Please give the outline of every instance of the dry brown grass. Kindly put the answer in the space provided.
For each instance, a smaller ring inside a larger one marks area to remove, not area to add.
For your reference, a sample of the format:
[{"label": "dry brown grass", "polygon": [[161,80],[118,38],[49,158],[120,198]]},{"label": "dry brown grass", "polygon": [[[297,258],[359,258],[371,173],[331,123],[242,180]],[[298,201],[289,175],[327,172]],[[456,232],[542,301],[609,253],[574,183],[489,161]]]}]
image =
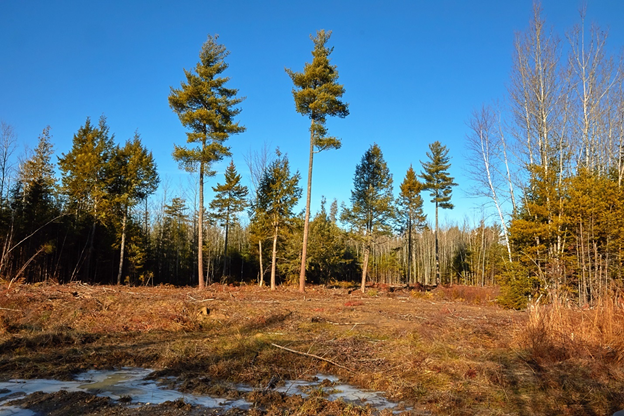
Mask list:
[{"label": "dry brown grass", "polygon": [[618,300],[608,299],[592,309],[581,309],[565,307],[557,303],[548,305],[532,304],[528,310],[528,323],[518,339],[519,344],[530,353],[532,359],[550,363],[573,359],[588,359],[611,364],[623,363],[624,355],[624,309]]},{"label": "dry brown grass", "polygon": [[[139,366],[157,369],[155,377],[178,376],[181,388],[199,393],[226,390],[229,383],[244,383],[264,388],[271,379],[306,379],[319,372],[331,373],[361,387],[384,390],[391,399],[403,401],[417,409],[417,414],[488,415],[517,414],[607,414],[624,407],[624,375],[622,369],[622,332],[624,321],[621,308],[614,303],[595,310],[574,311],[542,306],[523,312],[500,309],[493,300],[497,289],[454,286],[423,293],[379,285],[365,294],[346,288],[310,287],[303,297],[295,288],[283,287],[274,292],[262,287],[212,285],[202,292],[192,288],[154,287],[143,288],[52,284],[0,287],[0,378],[71,377],[71,373],[94,367]],[[314,415],[321,403],[288,401],[271,411]],[[272,347],[272,343],[326,358],[354,371]],[[336,412],[360,412],[338,406]]]}]

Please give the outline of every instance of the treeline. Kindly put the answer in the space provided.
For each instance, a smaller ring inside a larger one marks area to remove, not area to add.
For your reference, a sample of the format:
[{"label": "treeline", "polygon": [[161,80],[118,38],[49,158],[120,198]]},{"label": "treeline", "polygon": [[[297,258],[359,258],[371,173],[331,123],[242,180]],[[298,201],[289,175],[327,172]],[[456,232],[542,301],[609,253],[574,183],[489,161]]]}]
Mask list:
[{"label": "treeline", "polygon": [[505,305],[522,308],[530,298],[544,298],[582,306],[602,301],[622,290],[624,227],[623,183],[624,171],[624,75],[623,58],[610,54],[607,45],[607,33],[595,25],[585,25],[585,10],[581,10],[581,22],[566,33],[564,42],[546,24],[536,3],[529,31],[516,35],[514,59],[508,99],[502,107],[485,106],[474,114],[469,124],[472,131],[468,139],[472,151],[473,177],[479,185],[478,191],[489,196],[498,211],[507,248],[509,265],[502,277]]},{"label": "treeline", "polygon": [[[150,152],[144,147],[138,134],[123,144],[116,144],[105,119],[101,118],[97,124],[87,119],[74,136],[71,150],[55,159],[49,127],[42,132],[38,145],[19,165],[15,173],[1,176],[6,191],[2,193],[0,233],[2,247],[1,272],[5,280],[44,281],[105,283],[194,285],[197,281],[198,202],[180,196],[151,198],[159,182],[156,166]],[[291,173],[286,155],[277,152],[274,157],[265,154],[263,165],[249,165],[259,179],[251,190],[241,184],[241,178],[232,162],[228,166],[204,212],[203,247],[205,282],[270,282],[271,271],[275,264],[274,283],[297,283],[302,248],[303,213],[293,213],[294,203],[301,194],[299,173]],[[417,185],[419,221],[412,231],[410,251],[406,214],[401,212],[401,198],[389,200],[385,208],[388,221],[367,237],[358,222],[347,218],[353,207],[323,202],[311,220],[307,264],[307,282],[330,284],[339,281],[356,281],[361,278],[364,253],[369,250],[367,281],[391,284],[436,284],[435,230],[422,214],[421,186],[410,167],[403,182]],[[493,284],[500,273],[501,263],[500,229],[482,223],[478,226],[442,226],[439,231],[441,276],[443,283]],[[374,144],[363,158],[360,170],[375,171],[368,163],[381,163],[389,186],[392,182],[379,147]],[[15,136],[10,127],[4,123],[2,139],[8,145]],[[279,217],[277,239],[273,215]],[[244,209],[249,220],[240,221]],[[273,186],[281,180],[291,183]],[[291,203],[289,211],[282,208]]]},{"label": "treeline", "polygon": [[[186,145],[174,145],[173,157],[182,168],[197,175],[198,182],[193,198],[184,198],[182,193],[148,204],[159,183],[155,163],[137,135],[122,145],[116,144],[103,117],[96,126],[88,119],[74,136],[72,150],[59,157],[60,178],[55,177],[49,129],[43,131],[38,146],[12,177],[8,169],[13,131],[3,123],[0,140],[0,235],[2,246],[0,273],[4,279],[46,280],[144,284],[209,284],[213,282],[243,282],[275,285],[286,282],[305,288],[305,282],[359,281],[363,291],[368,281],[390,284],[501,284],[501,304],[522,309],[531,298],[584,305],[599,302],[621,290],[624,266],[624,74],[622,60],[608,54],[606,34],[594,26],[587,32],[583,22],[566,34],[567,46],[547,27],[536,4],[528,32],[517,34],[508,98],[501,106],[484,106],[469,120],[469,163],[476,194],[489,197],[500,221],[496,224],[439,225],[438,209],[453,209],[454,178],[449,175],[450,159],[447,148],[437,141],[430,144],[426,159],[417,171],[410,165],[397,189],[378,144],[370,146],[355,169],[350,201],[323,202],[313,216],[310,202],[313,155],[326,149],[340,149],[341,140],[328,134],[326,118],[349,116],[336,66],[330,64],[329,32],[319,31],[313,39],[312,63],[306,63],[302,72],[287,71],[292,80],[296,111],[310,119],[310,160],[306,187],[301,186],[301,173],[292,170],[286,154],[263,151],[247,158],[251,184],[245,187],[233,161],[213,189],[213,201],[204,201],[204,179],[215,175],[213,164],[231,156],[226,140],[246,129],[237,121],[243,100],[228,86],[226,48],[209,35],[195,68],[184,72],[186,80],[169,94],[169,104],[188,132]],[[435,218],[426,218],[422,210],[425,202],[435,206]],[[305,191],[305,212],[294,211]]]}]

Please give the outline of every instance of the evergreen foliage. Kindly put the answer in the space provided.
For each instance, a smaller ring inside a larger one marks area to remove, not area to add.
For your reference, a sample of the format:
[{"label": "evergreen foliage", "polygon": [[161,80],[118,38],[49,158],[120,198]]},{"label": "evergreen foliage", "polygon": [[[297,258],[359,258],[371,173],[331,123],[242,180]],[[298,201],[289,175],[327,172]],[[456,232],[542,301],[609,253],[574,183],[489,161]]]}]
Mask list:
[{"label": "evergreen foliage", "polygon": [[333,52],[333,48],[328,48],[326,44],[331,36],[331,31],[319,30],[315,38],[310,36],[314,44],[312,63],[305,63],[303,72],[296,72],[286,69],[294,84],[293,95],[297,112],[310,118],[311,122],[308,177],[306,199],[306,208],[304,220],[301,267],[300,271],[300,291],[305,291],[305,274],[307,258],[307,243],[309,228],[310,206],[312,180],[313,158],[314,153],[329,149],[339,149],[342,143],[338,138],[327,135],[326,120],[327,116],[344,118],[349,114],[348,105],[340,100],[345,91],[344,86],[338,83],[338,73],[335,65],[330,64],[329,55]]},{"label": "evergreen foliage", "polygon": [[214,211],[212,215],[214,219],[216,219],[219,224],[225,228],[224,249],[224,258],[223,275],[228,276],[227,268],[228,244],[229,228],[231,223],[236,220],[236,216],[246,208],[248,204],[247,198],[248,194],[248,190],[246,186],[240,185],[241,177],[237,172],[232,160],[226,169],[224,184],[217,184],[217,186],[212,188],[215,193],[215,196],[209,207]]},{"label": "evergreen foliage", "polygon": [[310,245],[308,262],[309,276],[311,281],[318,283],[328,283],[332,280],[343,280],[347,279],[355,264],[353,260],[354,256],[349,249],[344,231],[338,226],[336,217],[337,211],[337,201],[334,199],[329,214],[326,210],[325,205],[325,197],[321,202],[321,208],[312,221],[310,228]]},{"label": "evergreen foliage", "polygon": [[411,278],[413,254],[413,243],[412,234],[414,230],[419,231],[425,226],[426,216],[423,211],[423,201],[420,193],[424,186],[419,182],[411,164],[400,187],[400,193],[396,202],[397,208],[397,221],[401,232],[407,231],[408,237],[407,276],[407,282],[411,282]]},{"label": "evergreen foliage", "polygon": [[59,166],[62,177],[62,183],[61,192],[64,196],[67,207],[78,215],[84,212],[93,218],[94,223],[103,223],[109,212],[110,199],[108,190],[109,182],[109,169],[108,164],[114,152],[113,136],[110,135],[105,117],[101,116],[98,126],[93,125],[89,117],[73,137],[72,150],[59,158]]},{"label": "evergreen foliage", "polygon": [[162,238],[159,242],[158,253],[158,266],[157,268],[159,281],[176,284],[192,284],[190,277],[194,276],[194,265],[193,256],[194,252],[191,244],[193,236],[193,231],[190,223],[185,200],[179,197],[174,197],[169,203],[164,206],[164,215],[161,232]]},{"label": "evergreen foliage", "polygon": [[187,146],[174,145],[173,158],[188,172],[199,172],[198,269],[199,288],[204,288],[203,259],[203,195],[204,176],[213,176],[215,172],[210,169],[212,163],[230,155],[229,148],[224,144],[230,135],[244,132],[245,128],[233,120],[242,110],[236,107],[244,99],[237,97],[238,90],[225,87],[230,78],[222,76],[228,65],[225,61],[228,53],[225,47],[217,42],[218,36],[209,36],[200,53],[200,61],[195,68],[195,72],[185,70],[186,83],[182,83],[180,89],[170,88],[169,105],[178,116],[183,126],[190,130],[187,134]]},{"label": "evergreen foliage", "polygon": [[[91,229],[88,233],[84,248],[77,260],[72,276],[84,269],[84,277],[89,280],[93,279],[92,269],[94,257],[96,267],[101,255],[106,251],[95,248],[96,241],[95,236],[98,226],[105,226],[106,222],[110,219],[112,199],[108,189],[111,182],[109,164],[114,152],[113,136],[110,135],[105,117],[101,116],[97,126],[93,125],[88,117],[73,138],[73,144],[71,150],[59,158],[59,166],[62,177],[62,183],[61,192],[65,199],[66,209],[74,214],[76,221],[76,226],[80,228],[82,223],[91,223]],[[97,245],[108,244],[107,240],[103,238],[97,238]],[[84,235],[80,229],[75,229],[79,234]],[[86,257],[82,256],[86,248]]]},{"label": "evergreen foliage", "polygon": [[365,292],[366,279],[370,249],[376,235],[391,232],[390,223],[395,217],[395,212],[393,204],[392,185],[392,177],[378,145],[374,144],[366,151],[356,169],[354,180],[354,188],[351,192],[351,208],[344,210],[342,217],[343,221],[348,222],[360,235],[364,242],[364,256],[362,264],[361,290]]},{"label": "evergreen foliage", "polygon": [[330,64],[329,55],[333,52],[333,48],[328,48],[326,44],[331,36],[331,31],[319,30],[315,37],[310,36],[314,44],[312,63],[305,63],[303,72],[295,72],[289,69],[285,69],[294,84],[293,95],[297,112],[310,118],[311,122],[310,132],[314,148],[318,151],[329,149],[340,149],[341,141],[335,137],[327,136],[326,120],[328,116],[344,118],[349,114],[348,105],[340,100],[345,91],[344,86],[338,83],[338,72],[336,66]]},{"label": "evergreen foliage", "polygon": [[292,210],[299,199],[302,193],[301,189],[298,185],[300,178],[299,171],[291,175],[288,158],[277,150],[276,153],[276,158],[267,168],[259,184],[256,197],[254,209],[257,218],[266,224],[270,224],[273,231],[273,242],[271,272],[271,289],[274,290],[276,283],[276,261],[277,245],[280,228],[288,226],[293,216]]},{"label": "evergreen foliage", "polygon": [[24,194],[28,194],[34,186],[40,186],[45,193],[51,196],[54,194],[56,182],[54,174],[54,166],[51,160],[53,153],[53,145],[51,141],[50,127],[46,126],[39,137],[37,148],[34,149],[33,155],[20,166],[18,174],[18,181],[22,184],[21,189]]},{"label": "evergreen foliage", "polygon": [[432,198],[431,202],[435,204],[436,263],[436,284],[440,284],[439,249],[438,228],[439,230],[438,217],[438,208],[451,209],[454,207],[451,201],[452,187],[458,185],[452,181],[455,179],[449,175],[448,170],[450,166],[450,159],[448,155],[448,149],[437,140],[429,145],[429,152],[427,152],[428,162],[421,162],[423,169],[420,175],[424,182],[423,189],[429,191]]},{"label": "evergreen foliage", "polygon": [[2,246],[2,256],[0,260],[0,275],[13,268],[16,277],[24,276],[30,280],[37,274],[44,280],[52,274],[55,256],[57,234],[61,228],[57,220],[61,217],[60,211],[57,201],[54,173],[54,166],[51,161],[53,153],[53,147],[51,141],[50,128],[46,127],[39,137],[38,144],[31,156],[20,165],[17,174],[17,180],[11,191],[10,206],[10,222],[1,225],[9,230]]},{"label": "evergreen foliage", "polygon": [[435,204],[436,208],[451,209],[454,207],[451,201],[452,187],[458,185],[453,182],[454,178],[449,175],[448,170],[450,166],[450,158],[448,155],[448,149],[438,141],[429,144],[429,151],[427,152],[428,162],[421,162],[423,169],[420,176],[423,180],[423,189],[429,191],[432,198],[430,202]]},{"label": "evergreen foliage", "polygon": [[[110,182],[109,189],[114,206],[121,218],[120,245],[120,254],[117,284],[121,284],[122,278],[126,235],[129,211],[140,202],[156,191],[159,181],[155,163],[152,154],[142,145],[139,134],[135,133],[133,139],[126,142],[124,147],[116,146],[114,153],[108,166]],[[140,248],[136,245],[134,258],[138,260],[144,257],[135,252]],[[134,263],[135,269],[140,269],[141,265]]]}]

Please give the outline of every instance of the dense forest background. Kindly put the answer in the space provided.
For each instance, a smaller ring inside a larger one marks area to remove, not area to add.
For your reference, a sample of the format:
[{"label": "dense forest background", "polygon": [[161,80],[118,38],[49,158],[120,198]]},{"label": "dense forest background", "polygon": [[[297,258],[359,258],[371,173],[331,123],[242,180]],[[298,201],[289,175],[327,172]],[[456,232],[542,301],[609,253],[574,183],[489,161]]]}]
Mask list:
[{"label": "dense forest background", "polygon": [[[354,170],[354,187],[349,201],[326,201],[311,210],[304,262],[307,282],[325,284],[360,280],[388,284],[440,284],[502,285],[501,304],[520,309],[532,298],[586,305],[598,302],[621,290],[624,265],[624,73],[622,57],[608,54],[606,32],[583,21],[560,37],[549,29],[537,5],[527,32],[517,34],[507,96],[495,105],[484,105],[467,120],[470,131],[463,152],[471,175],[472,183],[458,186],[490,199],[495,218],[486,217],[477,224],[443,224],[422,214],[422,204],[434,203],[442,209],[452,207],[453,178],[446,176],[446,189],[435,176],[449,168],[448,149],[438,142],[429,144],[428,160],[416,163],[400,178],[392,178],[379,147],[373,143]],[[186,81],[179,90],[172,89],[169,103],[189,132],[186,146],[175,146],[174,157],[198,182],[191,189],[172,190],[160,183],[156,162],[138,134],[119,144],[102,116],[97,122],[87,118],[73,136],[73,146],[67,154],[55,155],[50,127],[41,132],[38,146],[26,155],[15,155],[17,139],[10,122],[3,122],[0,129],[0,275],[7,280],[140,284],[190,285],[217,282],[265,283],[296,283],[299,279],[307,215],[293,210],[304,191],[300,173],[290,171],[287,155],[266,147],[248,155],[246,167],[230,164],[223,177],[214,176],[210,164],[230,156],[226,143],[230,135],[243,133],[244,103],[235,90],[224,88],[227,51],[210,36],[194,71],[185,71]],[[317,33],[312,61],[301,73],[291,72],[297,110],[311,118],[311,148],[340,148],[325,129],[325,116],[348,116],[347,110],[304,113],[295,94],[321,84],[302,79],[315,64],[326,70],[324,84],[339,86],[336,68],[330,64],[325,32]],[[203,177],[211,178],[215,199],[203,201]],[[211,96],[220,105],[217,118],[208,116]],[[248,169],[253,183],[242,185],[239,170]],[[205,85],[206,100],[188,88]]]}]

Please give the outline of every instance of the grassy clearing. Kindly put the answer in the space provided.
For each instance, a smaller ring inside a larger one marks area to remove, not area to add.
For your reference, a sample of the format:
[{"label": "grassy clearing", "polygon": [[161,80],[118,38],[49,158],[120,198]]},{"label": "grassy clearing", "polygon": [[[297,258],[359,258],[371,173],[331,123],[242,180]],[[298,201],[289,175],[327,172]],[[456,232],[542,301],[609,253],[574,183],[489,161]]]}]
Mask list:
[{"label": "grassy clearing", "polygon": [[[524,312],[504,310],[495,305],[496,288],[453,287],[421,292],[378,286],[364,294],[347,288],[311,287],[304,297],[293,288],[281,288],[274,292],[258,287],[214,285],[202,292],[189,288],[157,287],[140,288],[52,284],[42,285],[0,286],[0,379],[47,377],[70,378],[73,373],[86,369],[137,366],[157,369],[153,377],[178,376],[178,387],[191,392],[238,394],[229,387],[233,383],[244,383],[264,389],[272,380],[307,379],[318,373],[330,373],[360,387],[382,390],[392,399],[414,407],[414,413],[466,415],[583,414],[609,415],[624,407],[624,316],[621,303],[613,302],[592,310],[573,310],[541,305]],[[324,403],[321,397],[302,401],[272,397],[269,391],[253,399],[259,406],[264,400],[272,403],[253,412],[301,414],[360,414],[371,411]],[[329,359],[347,369],[320,360],[275,348],[271,343]]]}]

